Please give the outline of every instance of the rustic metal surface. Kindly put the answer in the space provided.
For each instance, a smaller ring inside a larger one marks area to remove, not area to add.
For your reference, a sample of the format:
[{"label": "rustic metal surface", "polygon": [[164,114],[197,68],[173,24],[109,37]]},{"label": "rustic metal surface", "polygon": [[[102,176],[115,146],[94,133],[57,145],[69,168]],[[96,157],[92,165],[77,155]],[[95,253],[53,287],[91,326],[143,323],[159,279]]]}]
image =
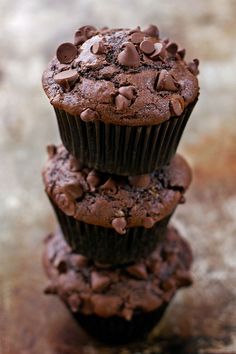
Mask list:
[{"label": "rustic metal surface", "polygon": [[[59,1],[41,0],[33,1],[19,0],[15,2],[0,0],[1,29],[0,34],[0,112],[0,149],[1,153],[0,190],[0,354],[111,354],[115,353],[211,354],[236,353],[236,205],[236,137],[235,114],[236,110],[235,91],[236,52],[234,46],[236,27],[235,17],[236,9],[236,0],[187,1],[181,0],[167,0],[158,5],[157,0],[108,2],[104,0]],[[57,44],[71,38],[71,29],[86,22],[88,17],[92,24],[122,26],[144,24],[151,22],[158,23],[164,32],[187,46],[189,58],[199,56],[201,60],[201,99],[187,127],[180,149],[193,167],[194,181],[187,195],[187,203],[177,209],[173,222],[191,243],[195,256],[193,270],[195,282],[191,288],[182,290],[178,293],[160,325],[153,332],[148,341],[118,348],[107,347],[92,340],[77,326],[61,303],[53,297],[45,297],[42,292],[46,280],[41,265],[42,239],[47,232],[53,230],[55,221],[47,199],[44,195],[39,171],[45,158],[44,144],[58,141],[58,133],[53,113],[41,89],[40,80],[41,73]]]}]

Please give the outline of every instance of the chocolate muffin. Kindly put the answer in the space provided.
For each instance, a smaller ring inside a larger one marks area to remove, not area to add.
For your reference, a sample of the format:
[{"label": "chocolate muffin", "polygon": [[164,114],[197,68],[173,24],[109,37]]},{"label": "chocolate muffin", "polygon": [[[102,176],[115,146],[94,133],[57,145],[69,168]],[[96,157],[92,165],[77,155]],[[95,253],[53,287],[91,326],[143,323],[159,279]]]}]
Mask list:
[{"label": "chocolate muffin", "polygon": [[82,26],[75,34],[73,43],[64,43],[59,46],[55,56],[50,62],[42,77],[43,87],[55,110],[58,122],[62,142],[67,149],[86,166],[105,172],[129,176],[149,173],[169,163],[175,152],[184,129],[194,106],[198,98],[199,90],[197,77],[199,60],[195,59],[189,63],[184,61],[185,49],[179,49],[177,44],[167,39],[160,39],[158,27],[151,25],[146,29],[142,30],[138,27],[134,29],[104,29],[98,30],[91,26]]},{"label": "chocolate muffin", "polygon": [[47,294],[57,294],[67,306],[81,325],[93,335],[104,341],[123,342],[144,336],[154,327],[161,318],[166,308],[178,289],[191,284],[189,269],[192,262],[192,254],[188,243],[181,238],[175,229],[170,228],[164,242],[157,247],[151,255],[137,263],[121,267],[108,266],[104,268],[85,257],[81,255],[73,253],[72,249],[66,244],[60,232],[48,236],[45,241],[45,247],[43,261],[45,269],[50,281],[45,290]]},{"label": "chocolate muffin", "polygon": [[191,171],[185,160],[177,154],[169,165],[150,174],[129,177],[112,175],[84,167],[62,146],[48,146],[49,158],[43,171],[43,177],[45,188],[56,213],[61,228],[67,241],[74,251],[78,251],[88,257],[100,262],[118,264],[134,261],[149,254],[155,247],[157,243],[165,237],[167,224],[178,203],[183,202],[183,196],[191,181]]}]

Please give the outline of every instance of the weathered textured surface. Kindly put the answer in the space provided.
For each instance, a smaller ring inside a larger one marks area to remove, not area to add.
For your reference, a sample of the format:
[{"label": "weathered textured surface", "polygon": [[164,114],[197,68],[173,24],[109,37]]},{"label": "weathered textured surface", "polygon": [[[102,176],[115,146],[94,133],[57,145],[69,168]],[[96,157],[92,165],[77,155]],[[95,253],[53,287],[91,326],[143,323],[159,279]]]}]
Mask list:
[{"label": "weathered textured surface", "polygon": [[[1,30],[0,35],[1,58],[0,105],[1,112],[0,129],[1,166],[0,181],[1,186],[0,245],[0,352],[4,354],[67,354],[158,353],[191,354],[236,353],[236,282],[235,277],[236,221],[236,197],[235,184],[236,174],[235,77],[236,64],[235,37],[236,25],[235,20],[236,0],[187,1],[179,0],[161,2],[161,6],[154,0],[143,1],[139,0],[108,2],[104,0],[59,1],[55,2],[49,0],[33,1],[20,0],[16,2],[1,0],[0,5]],[[58,134],[54,114],[41,88],[40,80],[41,72],[61,41],[70,39],[71,29],[86,22],[88,17],[95,25],[132,26],[153,22],[158,24],[163,32],[188,47],[188,58],[199,56],[201,60],[201,94],[200,101],[185,132],[180,151],[184,153],[194,169],[194,182],[187,197],[187,205],[179,207],[175,217],[175,223],[192,244],[195,255],[194,272],[196,285],[180,292],[169,309],[160,327],[156,329],[149,342],[120,349],[108,348],[96,343],[85,335],[75,324],[63,306],[53,298],[46,297],[42,294],[45,278],[40,264],[42,239],[47,232],[53,229],[55,223],[51,209],[44,194],[39,171],[46,157],[44,144],[58,141]]]}]

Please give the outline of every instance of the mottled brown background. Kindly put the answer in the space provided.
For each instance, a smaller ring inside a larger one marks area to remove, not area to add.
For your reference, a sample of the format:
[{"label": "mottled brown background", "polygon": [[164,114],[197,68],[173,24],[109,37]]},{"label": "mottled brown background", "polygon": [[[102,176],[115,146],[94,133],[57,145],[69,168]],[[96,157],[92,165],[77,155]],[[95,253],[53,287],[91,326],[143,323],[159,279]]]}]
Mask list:
[{"label": "mottled brown background", "polygon": [[[1,114],[0,125],[1,166],[0,173],[0,354],[42,354],[149,353],[202,353],[236,353],[236,254],[236,126],[235,122],[236,104],[236,47],[235,43],[236,29],[236,0],[119,0],[115,1],[95,0],[20,0],[14,1],[0,0],[0,110]],[[88,23],[99,26],[132,26],[156,23],[164,36],[169,36],[188,48],[188,60],[198,56],[201,61],[201,99],[186,130],[180,148],[192,165],[194,173],[194,182],[187,196],[187,204],[180,206],[173,220],[185,237],[190,240],[195,254],[195,262],[193,268],[195,283],[192,288],[181,291],[174,300],[160,326],[156,329],[148,342],[116,349],[99,345],[84,334],[75,324],[59,301],[53,298],[43,296],[42,291],[45,281],[40,262],[43,236],[55,227],[55,218],[44,194],[40,174],[41,167],[45,159],[45,144],[59,141],[54,114],[41,88],[41,74],[47,62],[61,41],[72,39],[73,29]]]}]

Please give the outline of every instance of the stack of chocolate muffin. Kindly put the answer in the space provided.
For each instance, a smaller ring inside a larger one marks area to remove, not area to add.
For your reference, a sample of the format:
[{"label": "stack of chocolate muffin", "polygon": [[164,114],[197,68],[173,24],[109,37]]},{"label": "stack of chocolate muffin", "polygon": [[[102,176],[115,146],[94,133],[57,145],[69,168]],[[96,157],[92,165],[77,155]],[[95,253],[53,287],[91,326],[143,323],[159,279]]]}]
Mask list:
[{"label": "stack of chocolate muffin", "polygon": [[122,342],[142,337],[150,331],[162,316],[166,308],[178,289],[191,284],[190,268],[192,256],[190,247],[173,228],[168,228],[169,221],[178,204],[185,202],[184,194],[191,181],[191,171],[186,161],[175,153],[182,134],[199,94],[198,79],[198,59],[186,64],[184,58],[186,50],[178,48],[177,44],[167,39],[160,39],[158,28],[152,25],[145,29],[97,29],[92,26],[85,26],[76,31],[73,43],[62,43],[43,75],[43,87],[55,110],[63,146],[48,146],[48,160],[43,170],[43,178],[46,191],[58,219],[60,230],[46,237],[43,261],[50,281],[45,293],[58,295],[85,329],[102,340],[116,342]]}]

